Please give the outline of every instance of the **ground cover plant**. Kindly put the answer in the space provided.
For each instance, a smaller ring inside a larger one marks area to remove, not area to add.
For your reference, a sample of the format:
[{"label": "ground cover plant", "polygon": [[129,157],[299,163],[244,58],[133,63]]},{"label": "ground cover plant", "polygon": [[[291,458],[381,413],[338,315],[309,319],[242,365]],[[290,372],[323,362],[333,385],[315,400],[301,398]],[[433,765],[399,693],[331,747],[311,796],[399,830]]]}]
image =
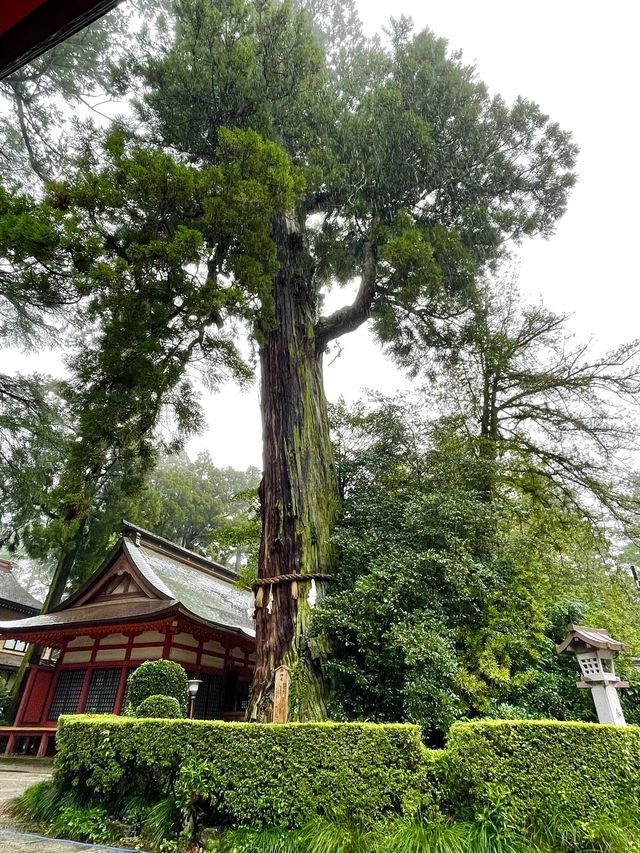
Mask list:
[{"label": "ground cover plant", "polygon": [[154,850],[188,850],[196,844],[213,853],[467,853],[636,853],[640,848],[640,728],[546,721],[481,721],[455,724],[445,750],[429,750],[422,745],[418,726],[351,724],[310,724],[268,725],[87,716],[62,718],[53,780],[30,788],[16,803],[16,811],[24,818],[71,837],[109,843],[116,836],[137,839]]}]

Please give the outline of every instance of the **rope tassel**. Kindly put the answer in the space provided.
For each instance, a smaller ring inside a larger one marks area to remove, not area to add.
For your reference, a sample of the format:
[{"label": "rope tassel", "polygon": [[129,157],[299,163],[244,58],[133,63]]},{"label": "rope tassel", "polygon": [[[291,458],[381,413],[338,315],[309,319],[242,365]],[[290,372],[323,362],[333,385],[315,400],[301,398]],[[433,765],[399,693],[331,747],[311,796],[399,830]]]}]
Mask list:
[{"label": "rope tassel", "polygon": [[311,582],[311,586],[308,594],[307,601],[308,605],[312,610],[315,606],[317,601],[317,594],[316,581],[312,577]]}]

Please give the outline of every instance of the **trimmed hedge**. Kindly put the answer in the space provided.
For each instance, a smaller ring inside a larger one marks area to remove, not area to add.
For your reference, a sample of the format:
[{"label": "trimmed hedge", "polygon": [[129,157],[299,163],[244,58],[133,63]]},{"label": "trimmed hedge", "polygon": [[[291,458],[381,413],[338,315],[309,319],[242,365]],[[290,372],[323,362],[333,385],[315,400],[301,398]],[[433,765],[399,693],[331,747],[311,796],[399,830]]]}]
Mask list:
[{"label": "trimmed hedge", "polygon": [[195,803],[207,811],[207,822],[218,824],[301,826],[317,815],[342,815],[366,825],[415,810],[424,798],[428,759],[417,725],[336,723],[269,725],[189,720],[152,720],[103,716],[62,716],[59,721],[55,767],[56,781],[64,787],[72,785],[86,790],[90,798],[109,802],[133,792],[160,797],[173,792],[183,808]]},{"label": "trimmed hedge", "polygon": [[127,681],[128,691],[128,700],[134,712],[143,701],[151,696],[163,695],[174,697],[178,702],[183,715],[186,714],[188,699],[188,689],[187,676],[183,667],[177,662],[161,659],[153,661],[145,661],[130,674]]},{"label": "trimmed hedge", "polygon": [[169,719],[182,718],[184,715],[178,701],[175,697],[159,694],[149,696],[140,703],[135,712],[135,716],[139,718],[162,718]]},{"label": "trimmed hedge", "polygon": [[640,789],[640,726],[621,727],[579,722],[497,720],[454,724],[451,729],[443,762],[449,803],[456,810],[466,803],[477,813],[485,806],[490,806],[499,791],[508,822],[521,832],[533,824],[544,824],[553,816],[561,813],[571,821],[588,821],[638,810]]},{"label": "trimmed hedge", "polygon": [[477,820],[483,825],[488,819],[516,835],[528,837],[529,830],[597,827],[604,820],[614,827],[628,818],[635,827],[640,803],[640,728],[548,721],[483,721],[454,724],[445,751],[425,750],[416,726],[345,723],[268,725],[175,719],[169,720],[100,716],[60,717],[55,764],[55,783],[59,791],[76,790],[87,806],[100,805],[112,816],[129,796],[141,796],[149,803],[171,800],[176,811],[199,825],[298,828],[319,816],[342,819],[371,828],[397,816],[414,814],[419,807],[422,821]]}]

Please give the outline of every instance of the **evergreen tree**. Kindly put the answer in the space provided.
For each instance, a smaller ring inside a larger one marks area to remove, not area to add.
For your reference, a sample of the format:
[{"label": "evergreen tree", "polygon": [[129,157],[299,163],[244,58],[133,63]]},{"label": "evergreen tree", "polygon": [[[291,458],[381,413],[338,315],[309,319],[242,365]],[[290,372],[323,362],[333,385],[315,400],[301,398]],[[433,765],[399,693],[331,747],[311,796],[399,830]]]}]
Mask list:
[{"label": "evergreen tree", "polygon": [[[143,69],[145,92],[138,109],[153,139],[199,163],[216,163],[218,140],[225,127],[250,129],[282,146],[305,189],[287,211],[274,216],[269,226],[279,265],[255,310],[248,315],[260,354],[264,455],[261,493],[263,533],[259,564],[259,582],[268,585],[271,607],[256,607],[258,658],[252,694],[251,716],[270,720],[274,669],[283,662],[291,666],[301,700],[295,716],[308,720],[325,715],[325,695],[319,658],[307,641],[310,613],[307,601],[310,578],[334,574],[336,557],[330,539],[340,505],[322,379],[322,357],[333,341],[371,319],[377,338],[402,360],[420,359],[417,344],[435,345],[452,341],[448,319],[466,308],[477,273],[500,257],[505,244],[533,234],[549,235],[565,207],[576,151],[568,135],[530,102],[519,98],[512,107],[488,93],[471,68],[429,32],[414,33],[408,20],[393,22],[387,41],[365,41],[351,7],[339,3],[243,2],[236,0],[179,0],[173,42]],[[354,301],[330,315],[322,316],[322,288],[355,279],[360,282]],[[267,582],[294,573],[302,575],[296,598],[288,581]]]},{"label": "evergreen tree", "polygon": [[[82,314],[74,329],[78,340],[69,363],[71,378],[65,387],[65,401],[73,429],[65,450],[65,462],[49,492],[40,547],[57,550],[56,566],[44,611],[59,602],[71,577],[83,578],[98,547],[105,545],[133,497],[139,493],[161,450],[177,450],[185,436],[202,423],[195,393],[185,370],[195,360],[207,371],[210,387],[230,376],[241,380],[249,375],[229,331],[219,331],[221,312],[230,303],[239,314],[269,282],[275,259],[267,228],[274,211],[289,208],[297,187],[280,149],[249,131],[230,131],[220,135],[218,165],[198,170],[175,162],[168,155],[139,148],[118,128],[109,135],[99,161],[84,162],[68,181],[49,184],[44,199],[20,218],[20,229],[29,232],[43,220],[49,228],[56,265],[47,264],[50,287],[68,288],[82,297]],[[178,440],[174,445],[164,442],[161,427],[167,420]],[[33,273],[16,265],[10,273],[14,283]],[[242,242],[233,238],[242,231]]]},{"label": "evergreen tree", "polygon": [[241,549],[240,528],[245,528],[251,519],[250,508],[253,499],[256,495],[261,472],[254,468],[239,472],[229,467],[222,469],[216,467],[207,452],[202,452],[192,462],[185,453],[163,459],[153,472],[133,511],[136,520],[156,533],[182,546],[223,562],[231,561],[234,565],[244,557]]}]

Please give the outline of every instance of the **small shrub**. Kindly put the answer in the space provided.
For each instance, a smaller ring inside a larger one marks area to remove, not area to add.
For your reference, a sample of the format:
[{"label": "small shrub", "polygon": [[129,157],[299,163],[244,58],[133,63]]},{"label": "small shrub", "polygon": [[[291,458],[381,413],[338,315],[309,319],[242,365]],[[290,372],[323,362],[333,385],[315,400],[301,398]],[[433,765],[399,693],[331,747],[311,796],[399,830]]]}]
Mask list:
[{"label": "small shrub", "polygon": [[180,830],[181,814],[174,797],[168,796],[158,802],[148,810],[143,826],[143,834],[153,846],[159,847],[163,841],[170,841],[175,840]]},{"label": "small shrub", "polygon": [[141,718],[160,718],[164,719],[181,718],[184,716],[179,702],[174,696],[170,696],[158,694],[149,696],[140,703],[136,709],[135,716]]},{"label": "small shrub", "polygon": [[102,808],[96,807],[94,808],[66,808],[60,811],[51,824],[50,831],[53,836],[98,844],[108,844],[117,840],[114,832],[109,823],[107,812]]},{"label": "small shrub", "polygon": [[17,798],[11,803],[11,810],[14,815],[27,821],[44,822],[49,822],[56,816],[59,810],[59,804],[62,792],[58,786],[51,779],[34,784],[28,788]]},{"label": "small shrub", "polygon": [[188,701],[188,688],[186,672],[181,665],[173,661],[162,660],[146,661],[131,673],[128,679],[128,696],[129,702],[135,714],[139,705],[148,697],[160,695],[173,697],[178,701],[183,717],[186,713]]},{"label": "small shrub", "polygon": [[280,827],[268,827],[255,828],[241,827],[226,833],[223,838],[210,841],[204,849],[209,853],[302,853],[306,853],[306,848],[303,844],[300,831],[290,830]]},{"label": "small shrub", "polygon": [[86,790],[75,786],[62,786],[55,780],[47,780],[35,784],[26,789],[20,796],[11,802],[11,811],[13,815],[28,822],[34,822],[42,824],[50,824],[64,809],[85,809],[89,804],[89,797]]},{"label": "small shrub", "polygon": [[381,831],[371,828],[366,828],[360,823],[349,821],[343,819],[333,820],[325,818],[319,818],[305,826],[300,834],[302,843],[305,853],[379,853],[383,848],[384,840]]},{"label": "small shrub", "polygon": [[470,828],[469,824],[462,822],[450,822],[441,815],[427,820],[422,814],[418,814],[413,820],[402,820],[392,826],[388,843],[388,850],[397,853],[422,853],[426,851],[430,853],[468,853]]}]

